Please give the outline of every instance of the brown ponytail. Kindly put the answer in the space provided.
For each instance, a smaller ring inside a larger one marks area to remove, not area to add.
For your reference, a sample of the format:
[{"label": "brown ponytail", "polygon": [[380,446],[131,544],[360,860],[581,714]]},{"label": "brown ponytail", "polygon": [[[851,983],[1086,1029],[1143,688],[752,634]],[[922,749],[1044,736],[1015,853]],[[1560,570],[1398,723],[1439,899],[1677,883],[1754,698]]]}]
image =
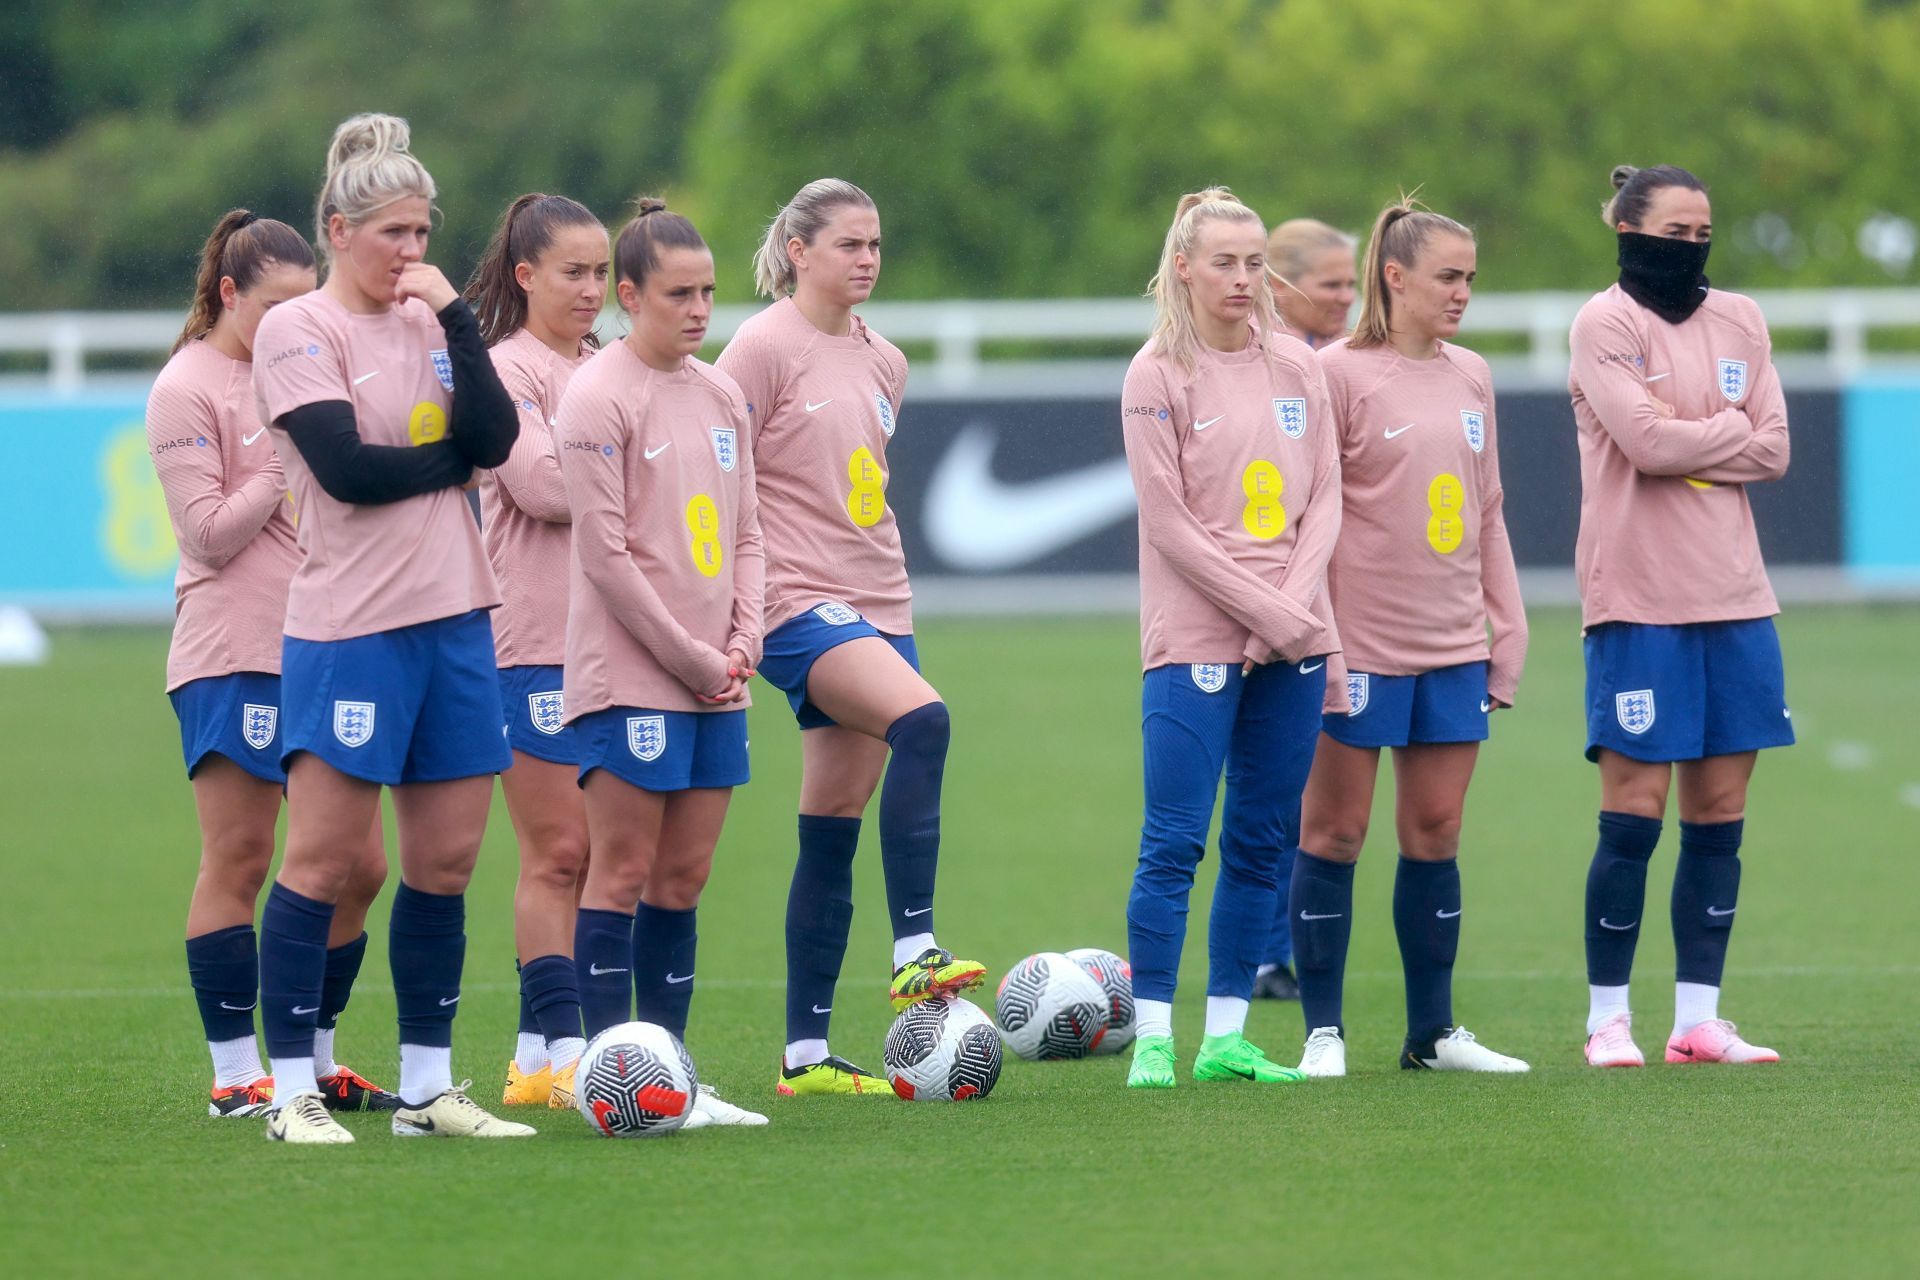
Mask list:
[{"label": "brown ponytail", "polygon": [[263,219],[245,208],[236,208],[221,216],[201,250],[193,302],[186,323],[169,354],[176,353],[189,342],[207,336],[222,312],[221,279],[230,277],[239,291],[249,290],[271,264],[313,269],[316,258],[310,245],[290,225],[271,219]]},{"label": "brown ponytail", "polygon": [[[492,347],[527,324],[527,296],[514,275],[519,263],[536,264],[561,229],[576,226],[600,227],[600,221],[584,206],[566,197],[535,192],[522,195],[511,203],[497,225],[465,289],[465,295],[477,317],[483,342]],[[591,332],[582,340],[587,347],[598,347],[598,338]]]},{"label": "brown ponytail", "polygon": [[708,246],[694,225],[683,215],[668,210],[665,201],[659,197],[642,195],[634,203],[635,213],[618,235],[613,250],[613,264],[616,281],[628,281],[641,288],[648,275],[659,266],[660,250],[672,248],[704,249]]},{"label": "brown ponytail", "polygon": [[1444,232],[1474,240],[1473,232],[1458,221],[1428,210],[1417,201],[1417,193],[1403,196],[1382,210],[1372,229],[1363,260],[1361,275],[1365,290],[1358,324],[1348,341],[1354,349],[1384,345],[1389,341],[1391,322],[1391,302],[1383,269],[1388,260],[1410,269],[1431,237]]},{"label": "brown ponytail", "polygon": [[1644,168],[1624,164],[1613,167],[1609,179],[1615,193],[1602,205],[1602,216],[1609,230],[1617,230],[1618,224],[1624,222],[1631,226],[1641,225],[1654,192],[1669,187],[1677,187],[1707,193],[1707,188],[1695,175],[1678,166],[1660,165]]}]

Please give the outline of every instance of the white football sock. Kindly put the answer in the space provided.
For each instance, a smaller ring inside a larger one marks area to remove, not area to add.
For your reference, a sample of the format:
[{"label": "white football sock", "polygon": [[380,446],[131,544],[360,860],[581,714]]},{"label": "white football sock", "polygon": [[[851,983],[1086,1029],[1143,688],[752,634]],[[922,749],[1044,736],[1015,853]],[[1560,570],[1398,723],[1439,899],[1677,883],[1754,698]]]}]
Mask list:
[{"label": "white football sock", "polygon": [[1135,1004],[1137,1037],[1158,1036],[1171,1037],[1171,1002],[1136,998]]},{"label": "white football sock", "polygon": [[316,1076],[322,1078],[333,1075],[338,1069],[333,1054],[335,1029],[315,1029],[314,1060]]},{"label": "white football sock", "polygon": [[227,1041],[208,1042],[215,1074],[214,1087],[223,1089],[244,1086],[267,1075],[262,1067],[255,1037],[250,1032],[247,1036]]},{"label": "white football sock", "polygon": [[586,1041],[579,1037],[563,1037],[554,1041],[545,1051],[550,1064],[556,1073],[577,1063],[584,1051]]},{"label": "white football sock", "polygon": [[272,1060],[273,1072],[275,1080],[274,1099],[274,1108],[278,1110],[295,1097],[303,1093],[320,1093],[314,1069],[314,1060],[310,1057],[297,1058],[276,1058]]},{"label": "white football sock", "polygon": [[825,1061],[830,1056],[828,1041],[823,1039],[805,1039],[789,1043],[785,1049],[784,1064],[787,1069],[796,1069]]},{"label": "white football sock", "polygon": [[1256,979],[1267,975],[1275,971],[1280,967],[1276,964],[1268,963],[1262,963],[1256,967]]},{"label": "white football sock", "polygon": [[1612,986],[1590,985],[1590,1011],[1587,1023],[1587,1035],[1593,1035],[1602,1024],[1614,1016],[1629,1014],[1629,989],[1628,985]]},{"label": "white football sock", "polygon": [[533,1075],[550,1065],[550,1051],[544,1036],[537,1032],[518,1032],[514,1059],[515,1065],[522,1074]]},{"label": "white football sock", "polygon": [[1207,996],[1205,1035],[1209,1037],[1239,1033],[1243,1031],[1249,1011],[1249,1001],[1243,998]]},{"label": "white football sock", "polygon": [[895,970],[918,957],[927,950],[938,946],[932,933],[921,933],[895,939],[893,946],[893,966]]},{"label": "white football sock", "polygon": [[401,1058],[399,1093],[408,1107],[423,1106],[451,1088],[451,1047],[426,1046],[403,1043],[400,1047]]},{"label": "white football sock", "polygon": [[1673,1032],[1674,1037],[1682,1036],[1700,1024],[1718,1018],[1717,1005],[1720,990],[1717,986],[1685,982],[1675,982],[1675,1012]]}]

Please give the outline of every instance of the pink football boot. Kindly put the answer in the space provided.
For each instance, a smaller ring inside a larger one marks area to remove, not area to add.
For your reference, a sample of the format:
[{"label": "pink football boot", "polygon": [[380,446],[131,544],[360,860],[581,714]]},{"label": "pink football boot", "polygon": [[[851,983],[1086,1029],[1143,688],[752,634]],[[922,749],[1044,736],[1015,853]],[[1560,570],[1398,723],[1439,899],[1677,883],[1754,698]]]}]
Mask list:
[{"label": "pink football boot", "polygon": [[1734,1024],[1724,1019],[1712,1019],[1696,1026],[1683,1035],[1671,1038],[1666,1046],[1666,1061],[1671,1064],[1692,1063],[1715,1063],[1746,1064],[1777,1063],[1780,1055],[1774,1050],[1749,1044],[1738,1035]]},{"label": "pink football boot", "polygon": [[1630,1014],[1617,1014],[1603,1022],[1597,1030],[1589,1036],[1585,1049],[1587,1064],[1598,1067],[1638,1067],[1644,1065],[1644,1056],[1630,1034]]}]

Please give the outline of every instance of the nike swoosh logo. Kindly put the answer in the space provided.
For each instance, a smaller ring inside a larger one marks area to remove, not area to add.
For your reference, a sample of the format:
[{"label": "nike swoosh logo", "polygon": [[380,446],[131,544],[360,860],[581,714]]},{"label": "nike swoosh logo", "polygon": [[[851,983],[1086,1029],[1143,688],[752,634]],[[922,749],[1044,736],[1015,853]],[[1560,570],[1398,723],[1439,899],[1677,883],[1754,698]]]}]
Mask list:
[{"label": "nike swoosh logo", "polygon": [[1723,910],[1716,909],[1711,906],[1707,908],[1707,914],[1711,917],[1720,918],[1734,914],[1737,908],[1731,908]]},{"label": "nike swoosh logo", "polygon": [[630,972],[628,968],[602,968],[595,963],[590,963],[590,976],[602,976],[613,974]]},{"label": "nike swoosh logo", "polygon": [[1614,924],[1603,917],[1598,921],[1603,928],[1616,931],[1624,931],[1632,929],[1637,925],[1638,921],[1629,922],[1625,924]]},{"label": "nike swoosh logo", "polygon": [[644,450],[644,458],[650,460],[657,456],[671,446],[671,441],[656,448],[648,449]]},{"label": "nike swoosh logo", "polygon": [[456,1003],[460,1000],[461,996],[457,994],[453,997],[449,998],[440,998],[438,1002],[440,1007],[447,1007]]},{"label": "nike swoosh logo", "polygon": [[1251,1069],[1232,1064],[1226,1064],[1226,1069],[1233,1074],[1249,1080],[1257,1080],[1257,1074]]},{"label": "nike swoosh logo", "polygon": [[1648,384],[1658,381],[1671,376],[1671,371],[1647,376],[1645,380]]},{"label": "nike swoosh logo", "polygon": [[1384,438],[1390,440],[1414,428],[1418,423],[1409,423],[1397,429],[1388,428],[1384,430]]},{"label": "nike swoosh logo", "polygon": [[991,470],[998,437],[991,426],[974,421],[960,431],[930,476],[925,500],[924,530],[932,550],[952,569],[981,573],[1021,567],[1071,546],[1136,513],[1137,504],[1126,460],[1120,457],[1068,472],[1016,484],[1001,482]]},{"label": "nike swoosh logo", "polygon": [[809,401],[805,402],[805,412],[810,413],[815,412],[829,404],[833,403],[833,398],[816,403]]},{"label": "nike swoosh logo", "polygon": [[1482,699],[1479,708],[1481,713],[1485,714],[1490,712],[1491,708],[1490,700],[1486,699]]},{"label": "nike swoosh logo", "polygon": [[676,976],[671,974],[665,975],[665,981],[670,984],[678,985],[692,981],[695,975],[691,973],[683,976]]},{"label": "nike swoosh logo", "polygon": [[813,1014],[825,1014],[832,1012],[832,1006],[823,1007],[816,1005],[811,1006]]},{"label": "nike swoosh logo", "polygon": [[1299,918],[1303,921],[1313,921],[1342,918],[1344,913],[1318,914],[1311,914],[1303,910],[1299,914]]},{"label": "nike swoosh logo", "polygon": [[376,370],[365,374],[364,374],[352,380],[352,385],[358,386],[378,375],[380,371]]},{"label": "nike swoosh logo", "polygon": [[927,908],[903,910],[903,915],[908,918],[912,918],[917,916],[926,914],[931,912],[932,907]]},{"label": "nike swoosh logo", "polygon": [[231,1011],[251,1011],[256,1007],[257,1002],[242,1006],[234,1006],[224,1001],[220,1001],[220,1008]]},{"label": "nike swoosh logo", "polygon": [[261,427],[253,433],[244,436],[242,441],[243,447],[249,446],[262,436],[267,428]]},{"label": "nike swoosh logo", "polygon": [[1309,674],[1321,668],[1325,665],[1325,660],[1310,665],[1303,663],[1298,669],[1300,674]]},{"label": "nike swoosh logo", "polygon": [[314,1006],[312,1007],[295,1007],[290,1010],[291,1014],[295,1016],[317,1013],[318,1007]]},{"label": "nike swoosh logo", "polygon": [[1462,913],[1462,909],[1457,909],[1451,912],[1441,910],[1436,910],[1436,917],[1443,920],[1458,918]]},{"label": "nike swoosh logo", "polygon": [[1196,432],[1205,430],[1223,419],[1224,415],[1216,415],[1215,417],[1202,421],[1196,421],[1193,428]]}]

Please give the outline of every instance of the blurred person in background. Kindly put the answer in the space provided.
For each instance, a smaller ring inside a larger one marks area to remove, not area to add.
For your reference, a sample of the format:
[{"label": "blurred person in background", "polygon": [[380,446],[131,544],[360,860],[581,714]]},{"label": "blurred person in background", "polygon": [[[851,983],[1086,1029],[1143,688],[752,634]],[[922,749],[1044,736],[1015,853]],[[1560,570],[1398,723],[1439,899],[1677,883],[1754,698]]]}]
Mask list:
[{"label": "blurred person in background", "polygon": [[1277,311],[1290,333],[1318,350],[1348,333],[1349,316],[1357,295],[1356,238],[1313,218],[1295,218],[1276,226],[1269,236],[1267,248],[1269,269],[1278,277],[1273,286]]}]

